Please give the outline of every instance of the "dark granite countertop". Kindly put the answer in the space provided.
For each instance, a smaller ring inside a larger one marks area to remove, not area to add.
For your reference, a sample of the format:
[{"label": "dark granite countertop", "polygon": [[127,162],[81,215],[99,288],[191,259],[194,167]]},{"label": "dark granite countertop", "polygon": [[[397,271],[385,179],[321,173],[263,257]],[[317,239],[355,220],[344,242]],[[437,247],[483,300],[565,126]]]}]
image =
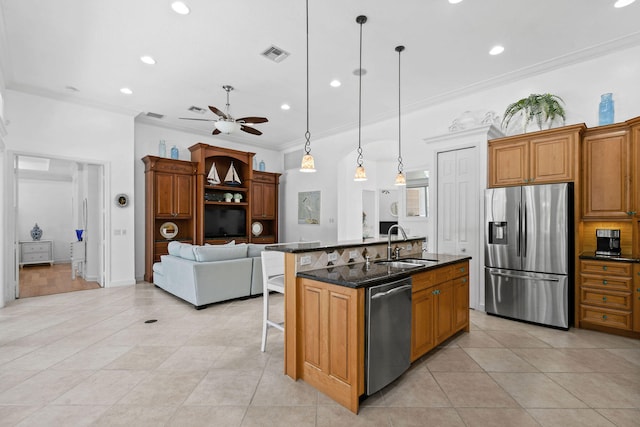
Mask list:
[{"label": "dark granite countertop", "polygon": [[623,262],[640,263],[640,258],[634,258],[629,254],[623,254],[619,256],[613,256],[597,255],[593,252],[585,252],[580,254],[579,258],[582,259],[598,260],[605,261]]},{"label": "dark granite countertop", "polygon": [[[440,267],[462,261],[472,259],[468,256],[462,256],[424,253],[421,259],[429,261],[417,268],[400,268],[374,262],[370,262],[368,269],[365,263],[359,263],[325,268],[297,273],[296,276],[352,288],[358,288],[378,285],[387,281],[400,279],[419,272]],[[411,258],[404,258],[397,261],[410,261]]]},{"label": "dark granite countertop", "polygon": [[[325,242],[295,242],[282,244],[270,245],[266,246],[266,250],[272,250],[290,253],[300,253],[333,249],[338,249],[342,248],[368,246],[378,244],[387,244],[387,238],[381,239],[372,239],[366,239],[347,241],[333,242],[329,243]],[[406,241],[425,240],[425,237],[421,237],[409,236]],[[391,242],[404,241],[401,238],[393,237]]]}]

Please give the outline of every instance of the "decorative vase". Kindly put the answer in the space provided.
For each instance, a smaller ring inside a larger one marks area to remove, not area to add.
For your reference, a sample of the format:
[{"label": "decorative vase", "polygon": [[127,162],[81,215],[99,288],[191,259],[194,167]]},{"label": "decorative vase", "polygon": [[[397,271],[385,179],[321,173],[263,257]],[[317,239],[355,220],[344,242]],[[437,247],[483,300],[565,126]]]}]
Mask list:
[{"label": "decorative vase", "polygon": [[599,104],[599,125],[605,125],[614,123],[614,103],[612,99],[612,93],[606,93],[601,95],[601,100]]},{"label": "decorative vase", "polygon": [[259,166],[259,171],[265,171],[266,165],[265,167],[265,163],[264,161],[260,161]]},{"label": "decorative vase", "polygon": [[41,239],[43,232],[43,230],[39,227],[37,223],[36,222],[34,226],[31,230],[31,236],[34,241],[38,241]]},{"label": "decorative vase", "polygon": [[179,152],[178,148],[174,145],[171,149],[171,159],[179,159]]},{"label": "decorative vase", "polygon": [[164,140],[160,140],[159,144],[158,153],[159,157],[166,157],[166,144]]}]

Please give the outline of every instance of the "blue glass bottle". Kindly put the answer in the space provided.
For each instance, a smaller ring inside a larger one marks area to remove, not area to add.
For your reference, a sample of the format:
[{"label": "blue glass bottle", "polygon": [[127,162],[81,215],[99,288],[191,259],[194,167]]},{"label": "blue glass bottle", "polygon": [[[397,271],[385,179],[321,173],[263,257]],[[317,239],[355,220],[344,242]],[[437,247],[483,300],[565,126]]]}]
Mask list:
[{"label": "blue glass bottle", "polygon": [[171,159],[179,159],[179,152],[178,148],[174,145],[171,149]]},{"label": "blue glass bottle", "polygon": [[614,123],[614,103],[612,99],[612,93],[606,93],[601,95],[601,100],[599,106],[599,125],[605,125]]}]

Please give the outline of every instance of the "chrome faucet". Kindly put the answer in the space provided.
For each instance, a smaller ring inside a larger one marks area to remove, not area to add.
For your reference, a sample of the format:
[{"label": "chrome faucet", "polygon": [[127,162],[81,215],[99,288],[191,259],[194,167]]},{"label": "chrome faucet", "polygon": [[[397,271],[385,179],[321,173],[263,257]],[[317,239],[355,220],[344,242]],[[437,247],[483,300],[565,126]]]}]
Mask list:
[{"label": "chrome faucet", "polygon": [[[387,260],[391,260],[392,258],[391,238],[393,229],[396,228],[402,233],[403,239],[405,241],[407,240],[407,236],[404,230],[401,225],[395,224],[389,228],[388,233],[387,257]],[[399,249],[395,254],[396,258],[397,258],[399,254]]]}]

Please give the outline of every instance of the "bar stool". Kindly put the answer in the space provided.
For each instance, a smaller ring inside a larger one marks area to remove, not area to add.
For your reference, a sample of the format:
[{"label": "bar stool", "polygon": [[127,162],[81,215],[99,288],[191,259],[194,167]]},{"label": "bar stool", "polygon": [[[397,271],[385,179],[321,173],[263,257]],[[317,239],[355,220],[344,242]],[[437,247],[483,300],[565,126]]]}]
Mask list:
[{"label": "bar stool", "polygon": [[267,331],[269,327],[274,327],[284,332],[284,322],[275,322],[269,319],[269,292],[274,291],[284,294],[284,253],[279,251],[262,251],[261,254],[263,283],[263,326],[261,352],[264,352],[266,347]]}]

